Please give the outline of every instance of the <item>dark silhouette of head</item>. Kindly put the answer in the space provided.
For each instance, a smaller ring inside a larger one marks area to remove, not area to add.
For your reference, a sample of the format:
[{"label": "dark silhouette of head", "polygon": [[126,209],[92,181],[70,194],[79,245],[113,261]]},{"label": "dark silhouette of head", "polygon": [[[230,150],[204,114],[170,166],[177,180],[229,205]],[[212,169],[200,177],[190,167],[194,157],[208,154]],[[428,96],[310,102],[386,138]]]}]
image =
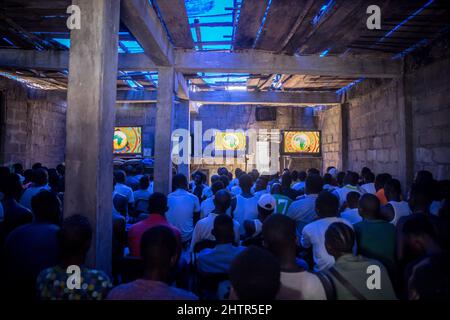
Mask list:
[{"label": "dark silhouette of head", "polygon": [[296,182],[298,179],[298,172],[297,170],[293,170],[291,173],[291,177],[293,182]]},{"label": "dark silhouette of head", "polygon": [[255,185],[255,191],[257,191],[266,190],[267,188],[268,181],[264,177],[260,177],[256,180]]},{"label": "dark silhouette of head", "polygon": [[32,169],[35,170],[43,167],[42,164],[43,163],[37,162],[32,165]]},{"label": "dark silhouette of head", "polygon": [[114,179],[116,183],[124,184],[126,180],[126,175],[125,171],[121,170],[116,170],[114,173]]},{"label": "dark silhouette of head", "polygon": [[423,184],[427,185],[433,182],[433,179],[434,181],[433,175],[430,171],[426,170],[421,170],[417,172],[415,176],[414,183],[419,184]]},{"label": "dark silhouette of head", "polygon": [[329,217],[335,217],[338,215],[339,205],[339,200],[336,196],[331,193],[327,191],[324,191],[320,192],[316,200],[315,206],[318,216],[322,218]]},{"label": "dark silhouette of head", "polygon": [[155,192],[150,195],[148,202],[148,209],[150,214],[158,214],[164,216],[165,214],[168,210],[168,203],[167,198],[163,193],[157,192]]},{"label": "dark silhouette of head", "polygon": [[85,257],[91,245],[92,235],[92,228],[87,217],[77,214],[68,217],[63,220],[59,235],[59,241],[63,260],[69,258],[79,258],[81,263],[84,263]]},{"label": "dark silhouette of head", "polygon": [[225,188],[228,187],[230,179],[229,181],[229,179],[227,175],[221,175],[219,178],[222,183],[224,184]]},{"label": "dark silhouette of head", "polygon": [[63,164],[58,164],[56,167],[56,169],[59,175],[64,176],[65,176],[65,165]]},{"label": "dark silhouette of head", "polygon": [[250,193],[253,182],[253,181],[250,175],[246,174],[242,174],[239,178],[239,185],[241,188],[243,193]]},{"label": "dark silhouette of head", "polygon": [[11,173],[4,177],[2,182],[0,182],[2,186],[0,191],[4,193],[5,198],[13,198],[17,200],[19,200],[23,191],[22,186],[20,179],[20,177],[15,173]]},{"label": "dark silhouette of head", "polygon": [[257,247],[251,246],[239,254],[232,263],[230,269],[230,280],[232,287],[232,291],[231,296],[235,296],[239,300],[274,300],[280,288],[280,265],[276,258],[268,251]]},{"label": "dark silhouette of head", "polygon": [[424,215],[413,215],[404,223],[402,231],[404,237],[403,244],[412,255],[416,258],[418,258],[424,255],[428,252],[430,248],[438,246],[437,240],[437,236],[436,231],[428,216]]},{"label": "dark silhouette of head", "polygon": [[335,222],[330,225],[325,233],[325,246],[328,253],[336,259],[345,254],[351,254],[355,241],[355,235],[353,230],[349,226],[344,223],[340,222]]},{"label": "dark silhouette of head", "polygon": [[298,174],[298,180],[304,182],[306,180],[307,176],[307,175],[306,171],[300,171]]},{"label": "dark silhouette of head", "polygon": [[275,195],[276,194],[281,194],[282,192],[282,187],[280,183],[273,183],[271,187],[271,194]]},{"label": "dark silhouette of head", "polygon": [[366,173],[365,174],[363,177],[363,181],[365,184],[370,183],[374,183],[375,179],[375,176],[373,172],[370,171]]},{"label": "dark silhouette of head", "polygon": [[179,173],[174,176],[172,180],[172,188],[173,190],[182,189],[187,190],[188,188],[188,182],[186,176],[183,174]]},{"label": "dark silhouette of head", "polygon": [[337,183],[340,187],[344,185],[344,179],[346,175],[346,173],[342,171],[341,171],[337,173],[336,178]]},{"label": "dark silhouette of head", "polygon": [[219,180],[215,182],[211,185],[211,190],[213,194],[215,194],[220,190],[225,189],[225,187],[222,181]]},{"label": "dark silhouette of head", "polygon": [[385,183],[391,179],[392,179],[392,176],[390,174],[386,173],[380,173],[382,174],[378,174],[375,179],[375,188],[377,191],[384,188]]},{"label": "dark silhouette of head", "polygon": [[283,188],[290,188],[290,187],[292,183],[292,179],[291,175],[289,171],[285,171],[282,175],[281,180],[281,184]]},{"label": "dark silhouette of head", "polygon": [[224,244],[233,242],[235,237],[234,234],[234,227],[232,218],[225,214],[221,214],[215,217],[214,226],[211,232],[215,238],[217,244]]},{"label": "dark silhouette of head", "polygon": [[23,175],[23,165],[20,163],[16,163],[12,165],[12,172],[18,174]]},{"label": "dark silhouette of head", "polygon": [[358,202],[358,211],[360,216],[365,219],[370,220],[374,220],[379,218],[380,204],[378,197],[372,194],[368,193],[362,195]]},{"label": "dark silhouette of head", "polygon": [[220,180],[220,176],[216,174],[212,175],[210,179],[211,181],[211,185]]},{"label": "dark silhouette of head", "polygon": [[228,176],[228,172],[227,168],[223,167],[219,167],[221,168],[218,168],[217,172],[219,176],[224,175]]},{"label": "dark silhouette of head", "polygon": [[413,184],[410,189],[408,202],[410,207],[413,212],[418,212],[429,213],[429,209],[431,204],[433,200],[433,196],[432,194],[433,190],[431,190],[429,186],[422,184]]},{"label": "dark silhouette of head", "polygon": [[347,206],[351,209],[358,208],[358,203],[360,196],[361,195],[357,192],[352,191],[347,194],[346,199]]},{"label": "dark silhouette of head", "polygon": [[32,198],[31,202],[31,206],[36,222],[57,224],[58,226],[61,222],[61,204],[59,200],[56,195],[46,190],[42,190]]},{"label": "dark silhouette of head", "polygon": [[344,179],[344,185],[349,185],[356,186],[358,185],[359,177],[358,173],[350,171],[348,171],[345,176]]},{"label": "dark silhouette of head", "polygon": [[309,175],[314,174],[320,175],[320,171],[318,169],[314,168],[311,168],[307,170],[307,174]]},{"label": "dark silhouette of head", "polygon": [[37,186],[45,186],[48,182],[48,175],[47,171],[41,168],[37,169],[35,169],[34,172],[33,177],[34,175],[34,181],[33,181],[36,185]]},{"label": "dark silhouette of head", "polygon": [[323,187],[323,181],[320,175],[315,174],[311,174],[307,176],[305,183],[305,193],[308,194],[317,194],[321,192]]},{"label": "dark silhouette of head", "polygon": [[333,185],[333,178],[331,174],[329,173],[325,173],[323,176],[323,184]]},{"label": "dark silhouette of head", "polygon": [[175,266],[178,258],[177,249],[177,241],[174,233],[168,226],[157,226],[151,228],[144,232],[141,239],[140,248],[141,255],[144,261],[145,271],[145,278],[165,282],[168,280],[171,269]]},{"label": "dark silhouette of head", "polygon": [[278,258],[282,266],[288,263],[295,263],[297,238],[296,235],[296,223],[290,218],[281,214],[273,214],[264,221],[262,231],[264,242],[264,246]]},{"label": "dark silhouette of head", "polygon": [[222,213],[226,213],[231,204],[231,196],[229,192],[223,189],[215,193],[213,202],[214,202],[215,207],[214,212],[217,213],[221,214]]},{"label": "dark silhouette of head", "polygon": [[142,190],[146,190],[148,189],[150,184],[149,177],[145,175],[143,176],[139,179],[139,188]]},{"label": "dark silhouette of head", "polygon": [[395,179],[390,179],[385,183],[384,188],[385,195],[388,201],[400,201],[401,195],[401,185],[399,180]]}]

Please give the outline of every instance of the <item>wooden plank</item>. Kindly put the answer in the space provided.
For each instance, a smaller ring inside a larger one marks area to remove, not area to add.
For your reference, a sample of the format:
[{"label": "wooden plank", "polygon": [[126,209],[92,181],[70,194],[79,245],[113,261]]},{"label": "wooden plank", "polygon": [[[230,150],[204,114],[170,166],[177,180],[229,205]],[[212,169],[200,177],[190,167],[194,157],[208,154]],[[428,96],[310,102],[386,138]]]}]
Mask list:
[{"label": "wooden plank", "polygon": [[301,14],[304,5],[306,4],[308,0],[272,0],[272,2],[260,36],[255,47],[257,49],[269,51],[278,51],[282,45],[286,36],[291,30],[295,24],[298,16]]},{"label": "wooden plank", "polygon": [[184,0],[161,0],[157,2],[158,8],[165,23],[171,38],[175,47],[178,47],[190,49],[194,48],[194,45],[190,28]]},{"label": "wooden plank", "polygon": [[156,65],[165,66],[171,65],[173,62],[173,47],[169,40],[166,32],[153,8],[147,0],[129,0],[125,1],[121,1],[121,19],[143,48],[145,52]]},{"label": "wooden plank", "polygon": [[260,28],[263,18],[268,2],[268,0],[244,0],[241,7],[240,12],[238,24],[237,26],[235,40],[233,45],[234,49],[247,49],[252,48],[256,39],[257,34]]},{"label": "wooden plank", "polygon": [[244,73],[257,74],[296,74],[313,75],[336,76],[355,77],[378,78],[386,78],[399,77],[401,74],[401,65],[399,61],[395,61],[391,59],[372,57],[373,58],[366,57],[362,58],[356,57],[335,57],[329,56],[322,58],[315,56],[293,56],[277,54],[252,50],[240,52],[200,52],[180,50],[176,50],[175,55],[175,68],[184,73],[209,72]]}]

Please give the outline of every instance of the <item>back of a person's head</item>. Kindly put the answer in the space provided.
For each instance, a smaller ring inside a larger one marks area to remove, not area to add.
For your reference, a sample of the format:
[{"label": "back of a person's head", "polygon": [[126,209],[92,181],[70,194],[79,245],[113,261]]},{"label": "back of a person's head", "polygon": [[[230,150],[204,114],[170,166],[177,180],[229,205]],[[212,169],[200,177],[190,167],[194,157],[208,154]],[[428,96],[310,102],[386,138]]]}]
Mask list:
[{"label": "back of a person's head", "polygon": [[232,172],[228,172],[227,175],[230,181],[233,180],[233,176]]},{"label": "back of a person's head", "polygon": [[116,193],[113,198],[113,206],[117,212],[118,212],[124,216],[126,216],[128,211],[128,198],[124,195],[117,193]]},{"label": "back of a person's head", "polygon": [[68,217],[63,220],[61,228],[59,234],[59,239],[61,251],[62,255],[68,257],[80,255],[85,255],[89,249],[91,243],[92,235],[92,228],[89,222],[88,218],[82,215],[77,214]]},{"label": "back of a person's head", "polygon": [[270,193],[274,195],[275,194],[281,194],[282,190],[282,187],[280,183],[273,183],[271,187]]},{"label": "back of a person's head", "polygon": [[225,188],[229,185],[229,181],[230,181],[227,175],[220,175],[219,180],[224,184]]},{"label": "back of a person's head", "polygon": [[359,174],[355,172],[351,171],[348,171],[345,176],[344,179],[344,184],[348,184],[354,186],[356,186],[358,183],[359,178]]},{"label": "back of a person's head", "polygon": [[349,208],[357,208],[358,206],[358,202],[360,197],[360,193],[352,191],[348,193],[346,197],[346,202]]},{"label": "back of a person's head", "polygon": [[336,178],[338,185],[341,186],[344,184],[344,180],[346,175],[346,173],[342,171],[341,171],[337,173]]},{"label": "back of a person's head", "polygon": [[316,211],[320,218],[321,217],[336,217],[338,213],[339,207],[339,200],[336,196],[331,193],[327,191],[324,191],[320,192],[317,198],[315,203]]},{"label": "back of a person's head", "polygon": [[306,171],[300,171],[298,174],[298,180],[302,181],[303,183],[306,180],[307,176],[307,175]]},{"label": "back of a person's head", "polygon": [[409,197],[408,201],[411,208],[413,210],[421,209],[422,210],[428,210],[428,209],[433,201],[433,190],[430,189],[429,186],[422,184],[418,184],[414,183],[411,187],[410,191],[409,192]]},{"label": "back of a person's head", "polygon": [[228,175],[228,171],[227,168],[223,167],[219,167],[221,168],[218,168],[217,173],[219,176],[224,175]]},{"label": "back of a person's head", "polygon": [[375,186],[377,190],[383,188],[384,188],[385,183],[389,180],[393,178],[392,177],[389,173],[380,173],[382,174],[378,174],[375,179]]},{"label": "back of a person's head", "polygon": [[147,190],[148,189],[150,184],[149,177],[145,175],[143,176],[139,179],[139,188],[143,190]]},{"label": "back of a person's head", "polygon": [[163,215],[168,209],[168,203],[166,195],[162,193],[158,192],[153,192],[150,196],[148,200],[148,207],[149,213],[157,213]]},{"label": "back of a person's head", "polygon": [[15,198],[17,199],[20,198],[22,191],[22,185],[20,181],[20,177],[15,173],[11,173],[2,179],[4,180],[0,182],[1,188],[0,192],[1,190],[7,198]]},{"label": "back of a person's head", "polygon": [[297,170],[293,170],[291,173],[292,182],[293,181],[297,181],[298,179],[298,172]]},{"label": "back of a person's head", "polygon": [[19,174],[23,174],[23,165],[20,163],[15,163],[12,165],[12,169],[13,173]]},{"label": "back of a person's head", "polygon": [[59,175],[60,174],[62,176],[66,175],[65,174],[65,165],[63,164],[58,164],[56,167],[56,169]]},{"label": "back of a person's head", "polygon": [[184,174],[178,173],[180,174],[176,174],[172,179],[172,188],[173,190],[182,189],[187,189],[188,185],[188,182],[186,177]]},{"label": "back of a person's head", "polygon": [[360,198],[358,204],[359,212],[360,216],[361,216],[366,219],[375,219],[379,217],[380,206],[380,202],[377,196],[374,195],[369,193],[364,193]]},{"label": "back of a person's head", "polygon": [[355,241],[355,235],[353,229],[346,224],[341,222],[335,222],[329,225],[325,233],[325,245],[327,250],[330,255],[337,256],[344,254],[352,253],[352,251]]},{"label": "back of a person's head", "polygon": [[41,167],[42,168],[34,169],[34,175],[33,173],[34,179],[34,181],[33,181],[36,185],[41,186],[46,185],[48,181],[48,175],[46,170],[45,170]]},{"label": "back of a person's head", "polygon": [[307,176],[305,183],[305,192],[308,194],[317,194],[321,192],[323,187],[323,180],[321,176],[317,174],[311,174]]},{"label": "back of a person's head", "polygon": [[278,261],[271,253],[264,249],[252,246],[246,249],[237,256],[232,263],[230,269],[230,281],[234,292],[239,300],[274,300],[280,288],[280,266]]},{"label": "back of a person's head", "polygon": [[430,256],[424,259],[414,266],[412,274],[408,283],[408,293],[409,299],[416,300],[428,300],[432,301],[441,300],[450,300],[450,255],[447,253],[443,254]]},{"label": "back of a person's head", "polygon": [[430,171],[426,170],[421,170],[417,172],[414,181],[414,183],[420,184],[424,184],[426,185],[430,183],[434,180],[433,174]]},{"label": "back of a person's head", "polygon": [[367,172],[364,176],[364,182],[367,183],[374,183],[375,179],[375,174],[372,172],[371,171]]},{"label": "back of a person's head", "polygon": [[34,170],[30,169],[26,169],[23,174],[25,179],[24,183],[25,182],[33,182],[34,180]]},{"label": "back of a person's head", "polygon": [[235,177],[237,178],[241,177],[239,176],[244,173],[242,169],[240,168],[236,168],[235,171]]},{"label": "back of a person's head", "polygon": [[220,176],[216,174],[212,175],[210,179],[211,183],[211,185],[220,180]]},{"label": "back of a person's head", "polygon": [[213,204],[214,203],[216,212],[219,211],[223,213],[230,207],[231,203],[231,195],[227,190],[223,189],[218,191],[214,194]]},{"label": "back of a person's head", "polygon": [[126,174],[125,171],[121,170],[117,170],[115,171],[114,172],[114,179],[117,183],[121,183],[121,184],[125,183],[126,178]]},{"label": "back of a person's head", "polygon": [[290,218],[285,215],[279,214],[272,214],[264,221],[262,229],[262,233],[264,241],[264,245],[275,255],[278,256],[281,251],[288,249],[295,248],[296,244],[296,225],[294,221]]},{"label": "back of a person's head", "polygon": [[401,184],[399,180],[395,179],[391,179],[387,181],[384,186],[385,194],[389,201],[389,197],[393,197],[400,196],[401,194]]},{"label": "back of a person's head", "polygon": [[323,182],[324,186],[325,184],[332,185],[333,183],[333,176],[329,173],[325,173],[323,176]]},{"label": "back of a person's head", "polygon": [[307,174],[309,175],[314,174],[320,175],[320,171],[316,168],[311,168],[307,170]]},{"label": "back of a person's head", "polygon": [[366,174],[370,173],[371,171],[371,169],[367,167],[363,167],[361,170],[361,177],[364,178],[365,178]]},{"label": "back of a person's head", "polygon": [[402,233],[407,236],[411,236],[422,237],[426,236],[432,239],[436,239],[437,237],[435,228],[427,215],[411,215],[407,221],[403,224]]},{"label": "back of a person's head", "polygon": [[41,168],[42,168],[42,163],[38,162],[37,162],[32,165],[32,169],[35,170]]},{"label": "back of a person's head", "polygon": [[225,187],[222,181],[219,180],[215,182],[211,185],[211,192],[212,190],[213,194],[215,194],[220,190],[225,189]]},{"label": "back of a person's head", "polygon": [[243,191],[248,192],[249,192],[253,183],[253,181],[250,175],[246,174],[242,174],[239,178],[239,185],[242,189]]},{"label": "back of a person's head", "polygon": [[60,224],[61,214],[61,205],[59,200],[56,195],[46,190],[42,190],[33,197],[32,196],[31,205],[32,211],[36,220],[36,221],[56,224]]},{"label": "back of a person's head", "polygon": [[289,188],[292,182],[292,178],[290,173],[289,171],[285,171],[282,175],[281,179],[281,183],[284,188]]},{"label": "back of a person's head", "polygon": [[233,219],[229,216],[225,214],[221,214],[221,215],[216,216],[214,220],[214,224],[212,232],[218,243],[229,243],[233,242],[234,238],[234,230]]},{"label": "back of a person's head", "polygon": [[177,248],[177,241],[174,233],[168,226],[157,226],[149,229],[142,234],[140,245],[140,252],[147,270],[157,270],[166,271],[171,267],[172,267],[176,260]]},{"label": "back of a person's head", "polygon": [[60,181],[60,177],[56,170],[57,169],[49,169],[48,174],[48,183],[49,185],[52,189],[57,188],[59,187]]}]

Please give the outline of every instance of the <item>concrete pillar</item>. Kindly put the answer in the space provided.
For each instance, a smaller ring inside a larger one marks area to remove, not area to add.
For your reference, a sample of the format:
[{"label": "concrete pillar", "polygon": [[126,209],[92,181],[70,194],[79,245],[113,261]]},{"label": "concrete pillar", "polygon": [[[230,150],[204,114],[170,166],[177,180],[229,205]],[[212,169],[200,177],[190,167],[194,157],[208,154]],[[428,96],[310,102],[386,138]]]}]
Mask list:
[{"label": "concrete pillar", "polygon": [[[180,100],[179,104],[176,107],[176,123],[175,128],[181,128],[185,129],[190,133],[190,117],[189,100]],[[178,165],[178,172],[184,174],[189,180],[190,174],[190,155],[188,158],[189,163],[185,163]],[[190,152],[190,146],[188,150],[184,150],[184,152]],[[190,140],[190,134],[189,138]]]},{"label": "concrete pillar", "polygon": [[404,190],[402,190],[404,194],[406,193],[412,183],[414,172],[413,132],[412,107],[410,88],[405,75],[397,81],[397,87],[398,120],[399,133],[398,140],[398,159],[399,163],[398,168],[399,168],[398,177],[402,184]]},{"label": "concrete pillar", "polygon": [[340,148],[339,152],[340,156],[338,169],[342,171],[348,170],[349,144],[349,107],[350,107],[349,103],[342,103],[340,106],[340,133],[341,131],[340,140]]},{"label": "concrete pillar", "polygon": [[64,215],[81,214],[88,217],[94,229],[94,236],[87,264],[103,270],[109,273],[111,269],[112,231],[112,196],[113,154],[112,145],[115,110],[117,67],[118,56],[117,51],[120,14],[120,0],[74,0],[73,4],[78,5],[81,10],[81,29],[71,31],[71,42],[68,85],[68,104],[66,126],[67,135],[66,146],[66,179],[64,209]]},{"label": "concrete pillar", "polygon": [[173,107],[175,95],[175,73],[173,67],[162,67],[158,69],[158,89],[157,106],[155,130],[154,177],[154,190],[160,192],[167,194],[171,192],[172,168],[172,161],[171,157],[172,145],[171,140],[173,117]]}]

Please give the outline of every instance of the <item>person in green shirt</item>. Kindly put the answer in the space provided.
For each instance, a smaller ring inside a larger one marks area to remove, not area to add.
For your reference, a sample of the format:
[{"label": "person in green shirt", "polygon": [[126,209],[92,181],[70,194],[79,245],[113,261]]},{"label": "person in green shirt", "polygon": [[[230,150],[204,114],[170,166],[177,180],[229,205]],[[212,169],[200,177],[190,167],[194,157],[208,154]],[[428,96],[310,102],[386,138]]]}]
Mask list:
[{"label": "person in green shirt", "polygon": [[286,214],[291,203],[292,203],[292,199],[282,194],[282,187],[280,183],[274,183],[271,188],[271,193],[275,200],[276,201],[275,214]]},{"label": "person in green shirt", "polygon": [[376,260],[369,259],[361,255],[355,255],[352,253],[355,242],[355,235],[353,230],[347,224],[340,222],[335,222],[330,225],[325,234],[325,245],[327,252],[335,258],[335,265],[325,271],[332,279],[335,288],[337,300],[396,300],[395,293],[386,269],[381,263]]},{"label": "person in green shirt", "polygon": [[358,253],[366,257],[380,261],[387,269],[392,280],[396,283],[397,275],[395,253],[395,245],[396,231],[395,226],[388,222],[379,218],[380,202],[378,198],[372,194],[367,193],[362,195],[358,203],[358,213],[363,219],[361,222],[354,224],[354,229],[356,234],[356,238],[358,246]]}]

